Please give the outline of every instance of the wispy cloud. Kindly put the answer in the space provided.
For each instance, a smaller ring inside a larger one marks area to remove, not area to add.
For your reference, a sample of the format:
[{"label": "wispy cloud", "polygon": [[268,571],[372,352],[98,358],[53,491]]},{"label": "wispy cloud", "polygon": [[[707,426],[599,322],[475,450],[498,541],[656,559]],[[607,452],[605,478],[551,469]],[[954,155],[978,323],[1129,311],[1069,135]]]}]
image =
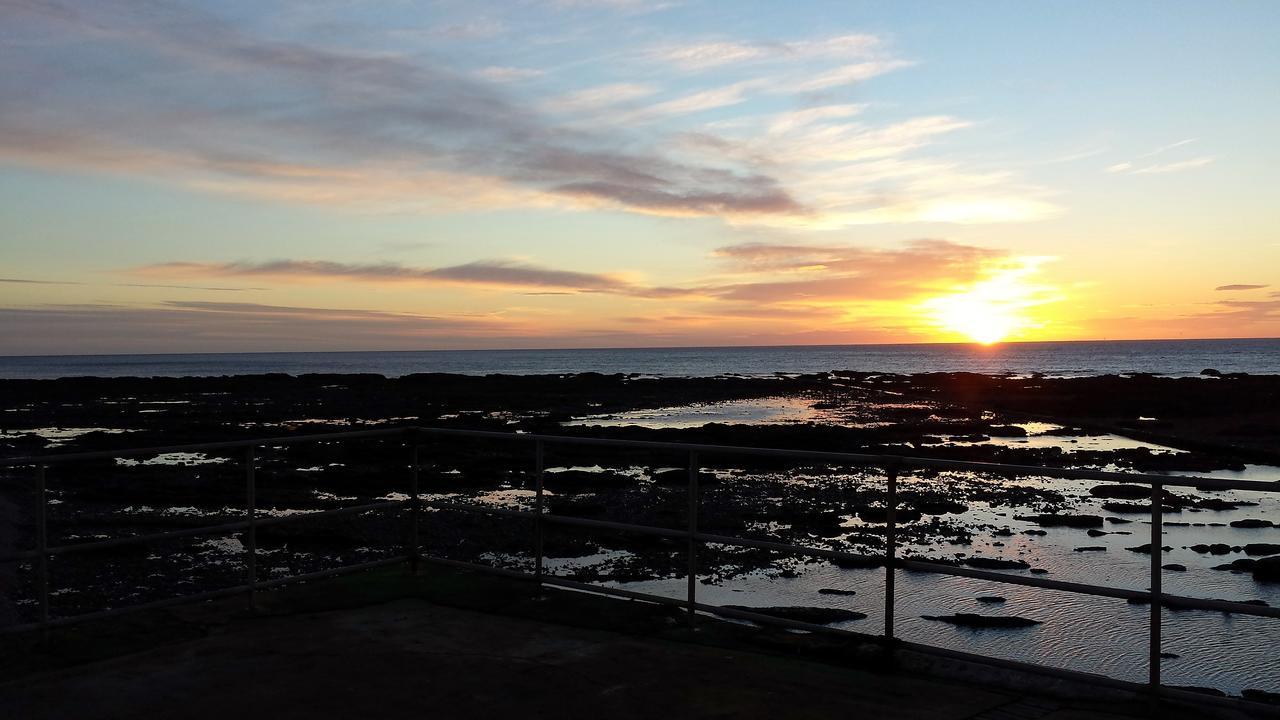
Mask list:
[{"label": "wispy cloud", "polygon": [[500,83],[507,83],[538,78],[546,75],[545,71],[539,69],[504,66],[489,66],[474,72],[477,77],[488,81]]},{"label": "wispy cloud", "polygon": [[[12,31],[21,27],[50,41],[3,54],[10,77],[55,78],[52,93],[21,82],[0,83],[0,160],[144,174],[180,174],[201,187],[267,193],[280,198],[319,198],[375,192],[361,186],[419,187],[418,177],[463,174],[497,185],[489,197],[519,197],[520,191],[573,202],[588,200],[641,211],[682,214],[794,213],[802,206],[772,179],[755,172],[692,164],[653,151],[621,152],[615,148],[635,145],[607,132],[584,132],[555,126],[490,84],[438,64],[261,39],[247,34],[212,15],[142,0],[106,0],[86,6],[22,4],[6,12]],[[71,49],[89,39],[112,47],[112,57],[130,72]],[[112,103],[95,102],[102,93],[110,94]],[[230,111],[222,98],[236,98]],[[28,102],[38,91],[41,102]]]},{"label": "wispy cloud", "polygon": [[[1055,211],[1043,192],[1005,175],[1001,183],[987,182],[995,173],[905,155],[923,151],[943,135],[973,126],[963,118],[936,115],[872,122],[861,104],[838,103],[813,109],[813,94],[908,66],[878,36],[862,33],[768,43],[718,39],[666,45],[643,54],[652,71],[562,91],[549,99],[531,100],[522,81],[543,73],[514,63],[467,68],[450,64],[450,50],[425,54],[362,51],[275,39],[202,10],[147,0],[107,0],[86,4],[52,1],[7,6],[4,19],[9,34],[34,39],[17,46],[0,45],[7,81],[0,83],[0,162],[82,172],[120,173],[182,183],[193,189],[330,208],[401,212],[461,212],[497,208],[612,210],[676,217],[714,216],[735,225],[829,228],[868,223],[1029,221]],[[661,77],[662,68],[705,68],[759,61],[777,65],[700,88],[696,79]],[[865,163],[890,158],[921,169],[947,167],[942,177],[919,172],[879,174]],[[428,30],[465,35],[494,25],[483,18]],[[755,101],[801,105],[753,123]],[[737,130],[707,121],[714,110],[717,122],[736,112]],[[564,82],[568,73],[556,72],[537,87]]]},{"label": "wispy cloud", "polygon": [[653,298],[673,297],[688,294],[693,291],[674,288],[644,286],[633,283],[618,275],[580,272],[545,267],[508,260],[487,260],[436,268],[411,267],[396,263],[361,264],[311,260],[276,260],[265,262],[199,263],[193,262],[174,262],[150,265],[132,270],[138,274],[161,277],[259,277],[285,281],[344,280],[381,283],[401,283],[405,282],[453,284],[512,289],[533,288],[552,288],[581,293],[604,293]]},{"label": "wispy cloud", "polygon": [[834,59],[870,57],[881,52],[884,44],[881,38],[871,34],[855,33],[814,40],[748,43],[732,40],[711,40],[680,44],[671,44],[650,50],[649,56],[658,61],[671,64],[687,71],[702,71],[727,65],[764,60],[779,60],[792,61],[818,59]]},{"label": "wispy cloud", "polygon": [[493,315],[437,316],[358,309],[283,306],[242,303],[168,301],[156,306],[96,305],[51,305],[23,308],[0,308],[0,333],[23,338],[26,352],[79,354],[101,352],[172,352],[176,347],[187,351],[318,350],[341,348],[404,349],[466,345],[491,337],[510,338],[537,333],[538,325]]},{"label": "wispy cloud", "polygon": [[1215,291],[1245,291],[1265,288],[1270,286],[1264,284],[1228,284],[1215,287]]},{"label": "wispy cloud", "polygon": [[1136,156],[1133,160],[1115,163],[1106,167],[1105,172],[1115,174],[1148,175],[1175,173],[1207,166],[1217,159],[1212,156],[1201,156],[1168,162],[1152,163],[1149,159],[1186,146],[1196,142],[1196,138],[1190,138],[1167,144]]},{"label": "wispy cloud", "polygon": [[1134,169],[1131,172],[1136,175],[1149,174],[1165,174],[1185,171],[1206,166],[1214,162],[1216,158],[1205,156],[1191,159],[1160,164],[1151,165]]}]

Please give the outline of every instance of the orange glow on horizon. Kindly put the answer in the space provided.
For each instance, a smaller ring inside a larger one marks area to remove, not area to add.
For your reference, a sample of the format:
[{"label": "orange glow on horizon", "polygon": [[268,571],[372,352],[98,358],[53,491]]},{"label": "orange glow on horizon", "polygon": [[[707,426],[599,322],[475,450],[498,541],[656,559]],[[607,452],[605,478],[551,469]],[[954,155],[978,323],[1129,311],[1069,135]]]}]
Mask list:
[{"label": "orange glow on horizon", "polygon": [[1020,257],[990,271],[984,279],[965,287],[958,287],[952,292],[926,299],[920,309],[935,330],[949,336],[958,335],[983,345],[991,345],[1044,326],[1046,320],[1034,309],[1061,298],[1053,288],[1032,282],[1031,277],[1038,273],[1041,265],[1052,258],[1038,257]]}]

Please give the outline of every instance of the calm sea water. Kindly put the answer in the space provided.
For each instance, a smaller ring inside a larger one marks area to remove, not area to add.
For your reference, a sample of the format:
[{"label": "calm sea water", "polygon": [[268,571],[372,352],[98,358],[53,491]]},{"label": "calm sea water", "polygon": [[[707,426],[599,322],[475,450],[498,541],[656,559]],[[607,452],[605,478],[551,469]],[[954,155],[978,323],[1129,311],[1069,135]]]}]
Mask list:
[{"label": "calm sea water", "polygon": [[330,352],[52,356],[0,357],[0,378],[53,378],[69,376],[205,376],[269,373],[375,373],[391,377],[423,372],[471,374],[630,373],[664,376],[704,376],[730,373],[757,375],[847,370],[907,373],[938,371],[1027,374],[1038,371],[1054,377],[1143,372],[1180,376],[1196,375],[1204,368],[1256,374],[1280,374],[1280,339],[1246,339],[1242,340],[1194,340],[1013,343],[993,347],[953,344],[526,350]]}]

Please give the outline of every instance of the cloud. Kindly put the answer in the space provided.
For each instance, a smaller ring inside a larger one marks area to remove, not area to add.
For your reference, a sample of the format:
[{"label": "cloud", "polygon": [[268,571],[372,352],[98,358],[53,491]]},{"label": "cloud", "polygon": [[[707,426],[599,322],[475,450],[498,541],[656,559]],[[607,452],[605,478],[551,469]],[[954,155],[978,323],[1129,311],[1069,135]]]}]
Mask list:
[{"label": "cloud", "polygon": [[0,278],[0,283],[19,284],[54,285],[76,285],[81,283],[65,281],[55,281],[14,278]]},{"label": "cloud", "polygon": [[366,349],[411,349],[417,347],[448,347],[480,342],[489,337],[512,338],[539,332],[537,326],[492,315],[446,317],[356,309],[278,306],[245,303],[184,302],[170,301],[157,306],[53,305],[28,308],[0,308],[0,333],[22,338],[21,351],[31,354],[87,354],[111,352],[238,351]]},{"label": "cloud", "polygon": [[545,71],[531,68],[527,68],[504,66],[489,66],[473,72],[477,77],[489,81],[499,83],[508,83],[537,78],[546,75]]},{"label": "cloud", "polygon": [[765,60],[799,61],[820,58],[831,59],[869,57],[881,51],[884,41],[872,34],[857,33],[837,36],[817,40],[747,43],[729,40],[713,40],[682,44],[670,44],[651,50],[648,54],[651,59],[674,65],[683,70],[696,72],[720,67],[726,65]]},{"label": "cloud", "polygon": [[[51,167],[178,177],[197,187],[316,202],[340,196],[414,198],[414,192],[447,184],[432,181],[462,174],[490,187],[484,194],[500,203],[540,197],[572,206],[585,198],[617,208],[674,214],[796,212],[802,204],[758,171],[686,163],[606,130],[590,132],[554,125],[496,86],[439,64],[390,54],[366,54],[256,38],[210,14],[147,0],[105,0],[87,5],[22,4],[5,12],[12,33],[23,32],[43,40],[0,52],[7,70],[0,84],[0,160]],[[761,202],[761,185],[769,186],[768,195],[784,201]]]},{"label": "cloud", "polygon": [[1205,156],[1186,160],[1168,163],[1152,165],[1132,170],[1132,174],[1138,175],[1143,174],[1165,174],[1178,172],[1203,167],[1208,165],[1215,161],[1215,158]]},{"label": "cloud", "polygon": [[596,86],[575,91],[546,101],[543,105],[544,110],[555,113],[578,113],[586,111],[596,111],[651,96],[660,90],[655,84],[624,82]]},{"label": "cloud", "polygon": [[1214,288],[1215,291],[1242,291],[1266,288],[1269,285],[1263,284],[1229,284],[1220,286]]},{"label": "cloud", "polygon": [[1196,142],[1196,138],[1190,138],[1167,144],[1136,156],[1134,160],[1121,162],[1107,166],[1103,171],[1113,174],[1147,175],[1176,173],[1206,166],[1214,162],[1216,158],[1211,156],[1203,156],[1163,163],[1151,163],[1146,159],[1151,158]]},{"label": "cloud", "polygon": [[663,298],[687,295],[693,291],[676,288],[641,286],[614,275],[563,270],[506,260],[485,260],[438,268],[411,267],[396,263],[361,264],[311,260],[278,260],[265,262],[198,263],[192,262],[176,262],[156,264],[134,269],[137,274],[162,277],[259,277],[285,281],[318,281],[341,280],[380,283],[412,282],[469,285],[508,289],[551,288],[579,293],[603,293],[652,298]]},{"label": "cloud", "polygon": [[1003,252],[941,240],[925,239],[912,242],[901,248],[889,249],[818,245],[740,244],[719,248],[715,255],[727,261],[731,269],[755,275],[768,274],[771,278],[723,285],[709,291],[723,299],[753,303],[794,302],[812,304],[897,300],[911,298],[945,285],[963,284],[977,278],[987,266],[1005,256]]},{"label": "cloud", "polygon": [[[106,0],[84,4],[53,1],[7,6],[4,31],[24,42],[0,45],[0,107],[0,162],[62,171],[126,174],[211,192],[342,210],[389,212],[470,212],[502,208],[609,210],[675,217],[714,216],[734,225],[829,228],[876,223],[929,222],[970,223],[1038,220],[1057,211],[1040,188],[1017,185],[1008,173],[959,168],[955,163],[907,156],[972,123],[950,116],[911,117],[878,124],[865,120],[864,105],[838,104],[810,108],[812,94],[905,66],[876,35],[858,33],[770,44],[718,39],[652,49],[644,58],[669,67],[726,65],[745,60],[777,63],[781,73],[752,68],[748,76],[702,88],[685,77],[671,83],[650,68],[585,88],[565,87],[551,99],[531,100],[520,82],[543,71],[507,65],[465,67],[467,55],[451,48],[428,52],[361,51],[280,40],[210,13],[156,0]],[[724,117],[758,105],[783,109],[770,115]],[[894,173],[867,162],[898,160]],[[572,73],[558,73],[544,84],[572,81]]]},{"label": "cloud", "polygon": [[813,92],[864,81],[900,68],[913,66],[913,62],[902,60],[876,60],[847,65],[822,73],[808,80],[789,86],[792,91],[801,92]]}]

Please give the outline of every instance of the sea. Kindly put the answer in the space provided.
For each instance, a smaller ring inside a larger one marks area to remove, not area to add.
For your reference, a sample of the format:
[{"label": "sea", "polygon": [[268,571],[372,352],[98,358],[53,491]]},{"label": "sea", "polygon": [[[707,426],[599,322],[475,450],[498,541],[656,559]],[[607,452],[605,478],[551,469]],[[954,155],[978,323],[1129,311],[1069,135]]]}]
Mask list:
[{"label": "sea", "polygon": [[370,373],[396,377],[415,373],[500,374],[634,373],[647,376],[709,376],[731,374],[750,376],[844,370],[893,373],[962,372],[1066,377],[1149,372],[1169,376],[1194,376],[1209,368],[1224,373],[1280,374],[1280,338],[1250,339],[1039,342],[997,344],[989,346],[965,344],[915,344],[565,349],[380,351],[0,356],[0,379],[45,379],[76,376],[121,377],[152,377],[215,376],[272,373]]}]

